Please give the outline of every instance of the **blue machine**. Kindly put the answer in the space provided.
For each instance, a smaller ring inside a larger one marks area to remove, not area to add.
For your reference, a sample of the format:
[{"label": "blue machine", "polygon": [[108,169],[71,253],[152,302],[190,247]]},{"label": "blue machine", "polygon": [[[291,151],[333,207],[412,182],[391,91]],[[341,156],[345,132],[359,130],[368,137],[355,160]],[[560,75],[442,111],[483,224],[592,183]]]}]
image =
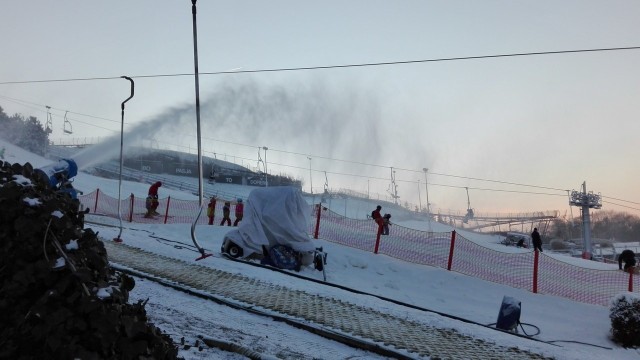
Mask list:
[{"label": "blue machine", "polygon": [[59,192],[68,193],[72,198],[77,199],[77,192],[71,184],[71,179],[78,174],[78,167],[75,161],[71,159],[62,159],[57,162],[40,168],[35,170],[42,176],[48,179],[49,186]]},{"label": "blue machine", "polygon": [[504,296],[501,306],[496,324],[496,328],[507,331],[517,332],[517,327],[520,322],[521,306],[521,302],[512,297]]}]

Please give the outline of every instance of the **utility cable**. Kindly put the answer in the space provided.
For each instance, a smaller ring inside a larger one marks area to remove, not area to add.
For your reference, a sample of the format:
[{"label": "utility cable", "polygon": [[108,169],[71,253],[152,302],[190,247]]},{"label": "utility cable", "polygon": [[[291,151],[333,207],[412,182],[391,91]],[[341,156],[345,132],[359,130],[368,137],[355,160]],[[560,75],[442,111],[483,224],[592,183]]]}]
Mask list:
[{"label": "utility cable", "polygon": [[[213,72],[198,72],[198,75],[215,75],[238,74],[302,71],[368,67],[398,65],[417,64],[421,63],[489,59],[515,57],[569,54],[619,51],[632,50],[639,50],[640,46],[632,46],[630,47],[621,47],[603,48],[547,51],[486,55],[454,57],[414,60],[382,62],[351,64],[299,67],[245,70],[237,70]],[[109,77],[94,77],[39,80],[9,81],[0,82],[0,85],[61,82],[89,81],[110,80],[120,79],[120,76],[111,76]],[[150,78],[194,76],[194,73],[175,73],[173,74],[137,75],[129,76],[132,78]]]}]

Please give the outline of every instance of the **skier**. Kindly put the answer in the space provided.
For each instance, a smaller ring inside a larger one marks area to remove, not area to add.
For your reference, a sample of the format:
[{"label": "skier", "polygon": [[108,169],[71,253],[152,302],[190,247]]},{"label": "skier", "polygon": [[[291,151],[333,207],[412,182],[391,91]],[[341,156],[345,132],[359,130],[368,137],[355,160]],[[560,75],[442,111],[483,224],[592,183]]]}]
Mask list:
[{"label": "skier", "polygon": [[237,203],[235,206],[235,216],[236,218],[234,222],[234,226],[237,226],[240,221],[242,221],[243,217],[243,203],[241,198],[239,198],[237,199]]},{"label": "skier", "polygon": [[158,196],[158,189],[162,186],[162,182],[158,181],[151,185],[148,191],[147,203],[148,203],[147,209],[148,211],[147,215],[151,216],[154,215],[159,215],[157,209],[159,205]]},{"label": "skier", "polygon": [[229,201],[227,201],[224,203],[223,210],[223,218],[220,224],[220,226],[223,226],[225,223],[226,221],[227,225],[227,226],[231,226],[230,211],[230,207],[231,205]]},{"label": "skier", "polygon": [[380,205],[378,205],[375,210],[372,211],[371,216],[378,226],[378,233],[381,233],[383,224],[383,220],[382,216],[380,212],[382,208]]},{"label": "skier", "polygon": [[636,265],[635,253],[631,250],[627,249],[623,251],[622,251],[620,255],[618,257],[619,269],[622,270],[622,262],[625,262],[624,269],[625,272]]},{"label": "skier", "polygon": [[208,220],[208,225],[213,225],[215,213],[216,199],[215,195],[213,198],[212,196],[208,205],[207,212]]},{"label": "skier", "polygon": [[543,252],[542,247],[542,242],[541,237],[539,233],[537,228],[534,228],[533,232],[531,233],[531,237],[533,245],[535,251]]},{"label": "skier", "polygon": [[389,226],[391,225],[390,221],[391,215],[389,214],[385,214],[383,217],[383,230],[382,235],[389,235]]}]

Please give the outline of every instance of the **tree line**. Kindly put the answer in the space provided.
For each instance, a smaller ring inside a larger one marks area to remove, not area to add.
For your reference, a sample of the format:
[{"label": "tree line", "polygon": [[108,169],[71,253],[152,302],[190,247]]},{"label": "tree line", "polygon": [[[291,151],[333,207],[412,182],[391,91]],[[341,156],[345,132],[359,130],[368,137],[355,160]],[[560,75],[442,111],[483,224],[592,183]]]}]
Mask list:
[{"label": "tree line", "polygon": [[[606,239],[618,242],[623,242],[640,241],[640,217],[629,213],[609,210],[590,211],[591,225],[591,234],[592,238]],[[579,217],[573,221],[569,219],[559,219],[552,223],[547,234],[549,238],[568,240],[582,237],[582,222]]]},{"label": "tree line", "polygon": [[19,114],[8,116],[0,106],[0,137],[4,140],[36,154],[43,156],[49,143],[49,135],[52,129],[45,129],[41,122],[34,116],[25,117]]}]

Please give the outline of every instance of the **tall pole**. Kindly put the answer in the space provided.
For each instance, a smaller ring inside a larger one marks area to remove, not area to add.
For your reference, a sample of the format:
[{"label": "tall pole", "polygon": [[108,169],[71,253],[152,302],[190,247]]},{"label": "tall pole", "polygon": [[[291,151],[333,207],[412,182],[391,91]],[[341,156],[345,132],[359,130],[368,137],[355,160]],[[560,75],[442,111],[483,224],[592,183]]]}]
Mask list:
[{"label": "tall pole", "polygon": [[419,211],[417,212],[421,212],[422,208],[421,202],[420,185],[420,181],[419,178],[417,183],[418,185],[419,204]]},{"label": "tall pole", "polygon": [[430,214],[430,205],[429,201],[428,184],[428,180],[427,176],[428,168],[423,168],[423,169],[425,176],[425,187],[426,195],[427,207],[427,211],[428,217]]},{"label": "tall pole", "polygon": [[200,101],[199,94],[199,75],[197,42],[197,25],[196,14],[197,16],[196,4],[197,0],[191,0],[192,4],[192,8],[194,51],[194,63],[195,85],[196,107],[197,134],[198,160],[198,187],[199,205],[202,206],[203,200],[202,162],[201,137]]},{"label": "tall pole", "polygon": [[[592,254],[591,253],[591,238],[590,225],[589,200],[583,202],[582,206],[583,228],[584,243],[583,258],[586,259],[590,259]],[[588,199],[586,187],[586,180],[583,184],[583,199]]]},{"label": "tall pole", "polygon": [[198,62],[197,39],[197,23],[196,19],[197,15],[196,4],[197,0],[191,0],[192,4],[192,17],[193,29],[194,51],[194,65],[195,85],[196,107],[197,134],[198,160],[198,190],[199,206],[200,210],[191,227],[191,236],[194,244],[201,254],[201,256],[195,260],[200,260],[212,255],[210,254],[206,254],[204,249],[199,244],[195,235],[195,229],[198,219],[201,214],[203,205],[203,181],[202,158],[201,135],[200,107],[199,90],[199,75]]},{"label": "tall pole", "polygon": [[310,157],[308,157],[309,161],[309,165],[310,181],[310,193],[313,194],[312,177],[311,160],[313,159]]},{"label": "tall pole", "polygon": [[601,196],[591,193],[587,193],[586,184],[586,180],[582,185],[582,192],[572,191],[570,197],[569,205],[578,206],[581,208],[583,227],[583,235],[584,247],[582,255],[583,259],[591,259],[592,255],[591,250],[590,214],[589,213],[589,208],[600,209],[602,206]]},{"label": "tall pole", "polygon": [[428,168],[424,167],[426,168],[423,168],[423,171],[425,175],[425,187],[426,195],[427,209],[427,213],[428,225],[430,232],[431,230],[431,225],[430,206],[428,188],[428,177],[427,179]]},{"label": "tall pole", "polygon": [[268,147],[264,146],[263,147],[265,155],[264,165],[265,169],[265,187],[268,187],[268,183],[267,166],[267,153]]},{"label": "tall pole", "polygon": [[123,141],[124,121],[124,117],[125,103],[131,99],[134,95],[134,81],[130,77],[122,76],[122,77],[130,82],[130,96],[125,100],[121,104],[121,124],[120,147],[120,159],[119,170],[118,203],[117,209],[120,227],[119,233],[117,237],[112,240],[118,242],[122,242],[121,236],[122,232],[122,220],[120,208],[121,206],[121,197],[122,179],[123,157]]}]

